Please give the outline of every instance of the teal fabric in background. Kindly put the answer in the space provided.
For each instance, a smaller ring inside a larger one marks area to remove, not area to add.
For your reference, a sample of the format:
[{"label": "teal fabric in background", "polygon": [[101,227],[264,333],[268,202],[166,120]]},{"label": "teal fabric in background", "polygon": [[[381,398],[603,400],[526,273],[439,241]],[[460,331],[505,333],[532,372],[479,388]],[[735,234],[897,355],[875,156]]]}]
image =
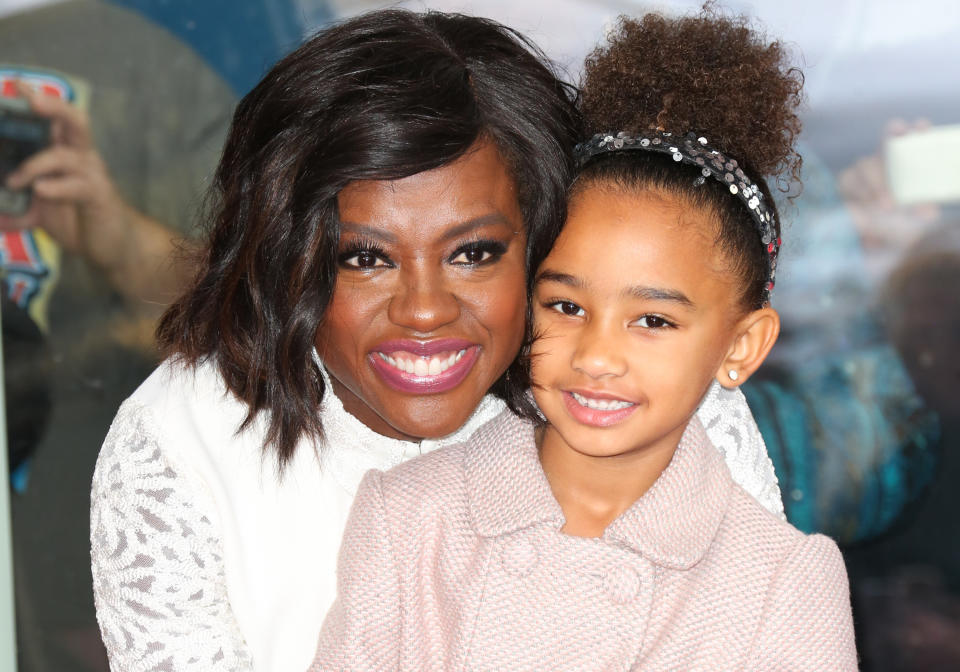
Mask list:
[{"label": "teal fabric in background", "polygon": [[835,359],[822,361],[781,381],[757,380],[742,387],[759,426],[780,481],[787,518],[803,531],[825,533],[842,543],[862,542],[888,530],[931,481],[938,461],[938,423],[935,414],[923,406],[897,354],[888,346],[879,346]]},{"label": "teal fabric in background", "polygon": [[811,146],[801,141],[799,150],[803,157],[803,191],[798,197],[777,202],[784,224],[784,247],[772,303],[782,317],[781,337],[767,361],[743,389],[760,428],[779,479],[787,518],[802,531],[826,533],[842,544],[859,543],[885,534],[922,495],[934,476],[938,462],[939,428],[937,416],[921,399],[899,353],[883,328],[879,296],[850,213],[836,189],[836,178]]}]

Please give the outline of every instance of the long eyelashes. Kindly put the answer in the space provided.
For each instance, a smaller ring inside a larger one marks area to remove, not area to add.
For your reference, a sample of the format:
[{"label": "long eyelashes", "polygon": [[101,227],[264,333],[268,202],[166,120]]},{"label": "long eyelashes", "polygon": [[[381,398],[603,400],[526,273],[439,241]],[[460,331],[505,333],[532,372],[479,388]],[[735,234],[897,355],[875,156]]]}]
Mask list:
[{"label": "long eyelashes", "polygon": [[652,314],[646,314],[635,320],[635,323],[646,329],[654,330],[675,328],[676,325],[660,315]]},{"label": "long eyelashes", "polygon": [[574,317],[583,316],[585,313],[579,305],[571,301],[563,299],[552,299],[541,303],[543,307],[557,312],[563,315]]},{"label": "long eyelashes", "polygon": [[[338,264],[343,268],[367,270],[380,267],[392,268],[394,264],[384,247],[376,241],[362,238],[356,238],[345,244],[337,256]],[[493,239],[478,239],[458,246],[448,257],[446,262],[458,266],[479,266],[497,262],[507,251],[508,247],[506,243]]]},{"label": "long eyelashes", "polygon": [[[548,298],[539,303],[545,309],[553,311],[563,316],[580,318],[586,316],[586,311],[578,304],[568,299],[558,298]],[[653,313],[646,313],[632,320],[631,324],[649,331],[656,331],[676,328],[677,324],[661,315]]]},{"label": "long eyelashes", "polygon": [[500,241],[492,239],[478,239],[458,247],[448,259],[449,263],[461,265],[479,265],[494,262],[502,257],[507,251],[507,245]]},{"label": "long eyelashes", "polygon": [[357,238],[347,243],[337,256],[338,263],[341,267],[359,269],[368,269],[380,266],[392,266],[392,262],[388,258],[384,249],[380,244],[374,241],[362,238]]}]

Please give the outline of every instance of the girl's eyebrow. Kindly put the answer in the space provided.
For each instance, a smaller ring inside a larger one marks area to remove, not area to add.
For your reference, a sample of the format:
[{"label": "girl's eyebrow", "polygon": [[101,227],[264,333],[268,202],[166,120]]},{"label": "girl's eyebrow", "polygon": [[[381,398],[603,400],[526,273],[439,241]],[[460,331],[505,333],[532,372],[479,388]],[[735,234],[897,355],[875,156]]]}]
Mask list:
[{"label": "girl's eyebrow", "polygon": [[684,293],[678,290],[671,289],[640,286],[635,286],[624,289],[622,293],[636,298],[645,300],[666,301],[677,303],[690,308],[694,307],[693,301],[687,297]]},{"label": "girl's eyebrow", "polygon": [[566,273],[547,269],[539,272],[536,277],[535,283],[546,282],[556,282],[574,288],[581,289],[585,288],[585,284],[582,279]]},{"label": "girl's eyebrow", "polygon": [[[622,295],[644,300],[673,302],[689,308],[695,308],[693,301],[682,292],[674,289],[643,286],[631,286],[622,290]],[[538,273],[536,277],[536,283],[545,282],[556,282],[577,289],[585,289],[587,284],[583,279],[566,273],[547,269]]]}]

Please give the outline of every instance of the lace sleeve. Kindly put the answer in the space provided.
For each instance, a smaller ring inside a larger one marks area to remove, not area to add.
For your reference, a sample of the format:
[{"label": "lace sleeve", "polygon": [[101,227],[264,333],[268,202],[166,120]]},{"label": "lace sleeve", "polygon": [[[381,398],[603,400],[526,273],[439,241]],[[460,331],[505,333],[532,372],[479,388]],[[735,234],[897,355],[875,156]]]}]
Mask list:
[{"label": "lace sleeve", "polygon": [[156,671],[207,670],[212,672],[253,670],[249,652],[233,616],[226,591],[221,542],[217,528],[203,510],[202,494],[171,467],[161,450],[158,434],[149,410],[128,400],[120,409],[110,429],[98,459],[91,491],[91,561],[97,615],[112,670]]},{"label": "lace sleeve", "polygon": [[767,509],[779,517],[785,520],[784,510],[777,478],[763,439],[744,396],[738,388],[727,390],[714,381],[696,414],[712,442],[722,453],[735,481]]}]

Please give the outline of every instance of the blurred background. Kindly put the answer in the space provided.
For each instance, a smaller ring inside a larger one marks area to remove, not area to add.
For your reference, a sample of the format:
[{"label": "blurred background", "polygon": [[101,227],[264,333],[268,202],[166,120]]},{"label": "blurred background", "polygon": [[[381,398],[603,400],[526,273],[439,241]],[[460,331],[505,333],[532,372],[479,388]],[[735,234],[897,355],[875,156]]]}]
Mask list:
[{"label": "blurred background", "polygon": [[[803,3],[725,1],[722,9],[755,17],[755,24],[787,45],[805,76],[803,192],[782,204],[785,246],[773,303],[784,318],[784,332],[764,373],[744,387],[776,466],[789,519],[801,529],[829,534],[842,545],[849,569],[862,668],[869,671],[960,670],[960,396],[960,4],[953,0],[808,0]],[[157,317],[176,294],[180,272],[171,258],[202,231],[201,203],[235,104],[280,57],[330,21],[386,5],[462,12],[492,17],[530,36],[574,83],[584,58],[621,14],[696,12],[700,1],[565,0],[393,2],[313,0],[0,0],[0,98],[16,98],[15,78],[79,111],[63,123],[77,132],[58,141],[75,144],[88,193],[52,208],[0,215],[0,262],[9,485],[0,497],[0,521],[11,520],[10,535],[0,523],[0,637],[16,632],[16,657],[0,649],[0,669],[82,671],[108,670],[94,614],[89,565],[89,485],[98,449],[116,409],[158,362],[151,334]],[[4,558],[12,558],[12,579],[4,575]]]}]

